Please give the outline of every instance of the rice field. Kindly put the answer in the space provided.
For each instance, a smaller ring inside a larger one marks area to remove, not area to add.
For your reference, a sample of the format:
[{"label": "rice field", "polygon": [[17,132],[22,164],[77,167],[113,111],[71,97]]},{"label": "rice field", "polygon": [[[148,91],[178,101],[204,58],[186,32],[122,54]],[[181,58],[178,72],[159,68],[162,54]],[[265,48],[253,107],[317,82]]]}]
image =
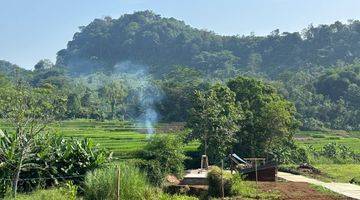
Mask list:
[{"label": "rice field", "polygon": [[[52,125],[51,127],[56,133],[66,137],[79,137],[90,138],[96,143],[103,147],[108,149],[113,152],[113,157],[120,159],[129,159],[134,158],[136,153],[144,147],[147,139],[150,135],[146,133],[145,128],[135,124],[128,122],[118,121],[104,122],[100,122],[85,120],[77,120],[73,121],[65,121]],[[193,151],[197,148],[198,144],[194,142],[186,146],[185,150],[189,151]]]},{"label": "rice field", "polygon": [[[106,148],[113,152],[114,157],[121,159],[127,159],[134,158],[136,153],[144,147],[149,136],[143,126],[129,122],[119,121],[108,121],[102,122],[83,119],[79,119],[75,120],[63,121],[51,125],[50,128],[57,134],[67,137],[79,137],[90,138],[101,146]],[[315,149],[319,149],[329,143],[333,142],[347,146],[356,152],[360,154],[360,131],[353,131],[349,132],[343,131],[329,131],[325,132],[321,131],[300,131],[295,134],[296,142],[302,146],[312,145]],[[188,151],[194,151],[198,147],[198,143],[194,142],[184,147]],[[10,127],[6,124],[0,123],[0,129],[9,129]],[[159,124],[156,126],[167,126],[164,124]]]},{"label": "rice field", "polygon": [[317,131],[301,131],[295,134],[295,136],[296,141],[299,145],[303,146],[307,146],[312,145],[315,149],[319,149],[323,147],[325,145],[329,143],[335,143],[346,146],[352,149],[355,153],[360,153],[360,131],[329,131],[325,132]]}]

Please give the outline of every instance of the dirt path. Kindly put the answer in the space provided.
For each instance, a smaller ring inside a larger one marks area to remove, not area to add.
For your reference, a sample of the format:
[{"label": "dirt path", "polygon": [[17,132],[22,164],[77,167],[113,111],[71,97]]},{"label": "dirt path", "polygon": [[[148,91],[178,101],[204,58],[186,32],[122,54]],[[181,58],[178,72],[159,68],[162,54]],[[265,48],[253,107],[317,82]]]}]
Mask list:
[{"label": "dirt path", "polygon": [[317,180],[305,177],[306,176],[296,175],[292,174],[283,172],[278,172],[277,176],[288,181],[295,182],[304,182],[322,186],[332,191],[355,199],[360,199],[360,186],[348,183],[338,183],[330,182],[332,183],[327,183]]},{"label": "dirt path", "polygon": [[301,182],[259,182],[258,185],[263,191],[272,193],[275,192],[280,194],[281,195],[279,199],[284,200],[353,200],[353,198],[347,197],[339,194],[339,195],[335,193],[337,195],[331,194],[329,194],[321,192],[312,187],[311,187],[309,183]]}]

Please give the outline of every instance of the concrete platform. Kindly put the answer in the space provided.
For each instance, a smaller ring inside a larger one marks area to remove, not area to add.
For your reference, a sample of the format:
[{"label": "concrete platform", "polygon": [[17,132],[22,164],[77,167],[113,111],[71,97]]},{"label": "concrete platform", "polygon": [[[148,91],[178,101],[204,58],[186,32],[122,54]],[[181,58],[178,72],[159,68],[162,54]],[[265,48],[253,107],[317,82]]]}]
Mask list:
[{"label": "concrete platform", "polygon": [[183,179],[180,183],[182,185],[206,185],[208,184],[207,177],[208,171],[204,170],[196,169],[192,169],[190,170],[186,170],[185,175]]}]

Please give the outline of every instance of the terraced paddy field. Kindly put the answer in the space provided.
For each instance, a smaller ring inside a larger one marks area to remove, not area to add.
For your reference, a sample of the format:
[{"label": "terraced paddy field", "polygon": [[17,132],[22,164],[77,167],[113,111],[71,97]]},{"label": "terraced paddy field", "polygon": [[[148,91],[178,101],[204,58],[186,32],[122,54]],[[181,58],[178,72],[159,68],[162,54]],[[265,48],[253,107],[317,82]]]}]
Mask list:
[{"label": "terraced paddy field", "polygon": [[[319,150],[325,145],[329,143],[333,143],[340,144],[346,146],[350,148],[355,152],[360,154],[360,131],[328,131],[324,132],[318,131],[304,131],[296,133],[295,138],[297,143],[302,146],[307,146],[312,145],[315,149]],[[360,180],[360,163],[335,164],[324,163],[321,161],[316,161],[319,162],[313,165],[324,173],[324,177],[316,177],[324,181],[329,181],[349,183],[353,179]]]},{"label": "terraced paddy field", "polygon": [[[146,143],[147,137],[146,130],[143,126],[129,122],[119,121],[109,121],[101,122],[89,120],[78,119],[76,120],[64,121],[52,124],[50,127],[56,133],[68,137],[80,137],[91,138],[96,143],[114,152],[114,156],[120,159],[125,159],[134,158],[134,155],[137,151],[142,149]],[[347,146],[356,152],[360,153],[360,131],[311,131],[298,131],[295,135],[296,142],[302,146],[312,145],[314,148],[319,149],[329,143],[333,142]],[[161,134],[172,134],[177,131],[172,131],[172,127],[167,124],[158,124],[157,127],[167,127],[168,132],[165,132]],[[195,151],[198,146],[198,143],[194,142],[185,147],[187,151]],[[0,122],[0,129],[7,130],[12,128],[7,124]]]},{"label": "terraced paddy field", "polygon": [[336,143],[342,145],[344,145],[350,148],[357,153],[360,153],[360,131],[299,131],[299,132],[295,134],[295,139],[298,144],[302,146],[307,146],[312,145],[315,149],[319,149],[323,147],[325,145],[329,143]]},{"label": "terraced paddy field", "polygon": [[[56,133],[66,137],[79,137],[90,138],[101,146],[106,148],[112,151],[115,158],[122,159],[129,159],[134,158],[135,154],[145,146],[147,138],[149,138],[150,135],[146,133],[146,128],[134,124],[129,122],[116,121],[106,122],[100,122],[85,120],[78,120],[74,121],[65,121],[52,125],[51,127]],[[195,141],[185,147],[186,151],[195,151],[198,145]],[[161,133],[164,134],[174,134],[170,132],[168,133]],[[157,125],[161,127],[161,124]]]}]

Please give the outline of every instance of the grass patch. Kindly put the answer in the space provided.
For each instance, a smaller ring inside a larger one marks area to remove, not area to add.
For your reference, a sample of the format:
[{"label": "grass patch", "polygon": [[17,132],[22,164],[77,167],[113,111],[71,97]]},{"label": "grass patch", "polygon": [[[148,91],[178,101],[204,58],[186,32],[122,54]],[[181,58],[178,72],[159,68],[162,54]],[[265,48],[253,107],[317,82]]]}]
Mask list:
[{"label": "grass patch", "polygon": [[325,196],[337,197],[341,197],[341,195],[326,188],[325,187],[313,184],[309,184],[309,186],[317,191],[322,194],[327,195]]},{"label": "grass patch", "polygon": [[72,191],[67,188],[53,188],[51,189],[44,189],[38,190],[28,194],[18,194],[16,198],[16,199],[12,197],[5,197],[4,200],[65,200],[63,199],[71,200],[75,200],[77,199],[76,194],[76,192]]},{"label": "grass patch", "polygon": [[339,182],[349,183],[352,179],[357,178],[359,178],[360,170],[360,164],[317,164],[316,167],[326,174],[332,181]]}]

